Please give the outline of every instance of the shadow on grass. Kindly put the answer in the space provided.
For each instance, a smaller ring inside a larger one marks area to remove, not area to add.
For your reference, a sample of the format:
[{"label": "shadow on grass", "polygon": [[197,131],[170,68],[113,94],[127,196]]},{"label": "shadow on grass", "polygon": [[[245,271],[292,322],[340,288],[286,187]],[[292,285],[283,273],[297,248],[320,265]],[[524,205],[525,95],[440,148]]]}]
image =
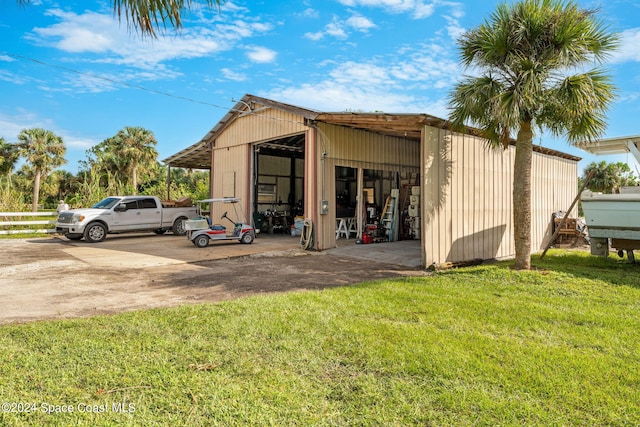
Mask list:
[{"label": "shadow on grass", "polygon": [[[531,255],[531,271],[518,271],[513,268],[514,264],[513,260],[486,262],[480,265],[442,271],[446,274],[460,274],[464,275],[471,274],[485,275],[489,280],[496,281],[505,280],[526,283],[539,283],[546,282],[550,283],[561,278],[555,278],[549,273],[555,273],[574,278],[576,282],[583,280],[598,282],[615,286],[625,286],[640,289],[640,263],[632,264],[626,258],[622,259],[612,255],[607,258],[592,256],[588,251],[580,250],[571,250],[555,249],[549,251],[544,258],[540,260],[540,254]],[[535,280],[534,275],[540,275],[540,280]]]},{"label": "shadow on grass", "polygon": [[539,255],[532,255],[532,268],[561,272],[573,276],[597,280],[602,280],[615,285],[625,285],[640,288],[640,264],[636,263],[630,263],[626,257],[621,259],[613,254],[606,258],[592,255],[587,251],[578,250],[574,251],[570,250],[561,250],[555,249],[549,251],[545,257],[541,260]]}]

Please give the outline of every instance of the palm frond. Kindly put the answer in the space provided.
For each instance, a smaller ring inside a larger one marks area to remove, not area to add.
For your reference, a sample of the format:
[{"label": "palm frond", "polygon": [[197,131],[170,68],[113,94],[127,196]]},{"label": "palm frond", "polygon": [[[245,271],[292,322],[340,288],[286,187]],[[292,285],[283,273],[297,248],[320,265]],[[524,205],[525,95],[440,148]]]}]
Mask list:
[{"label": "palm frond", "polygon": [[481,128],[494,145],[500,135],[504,141],[506,129],[516,132],[522,122],[532,122],[540,129],[550,129],[553,134],[566,136],[571,143],[597,137],[604,129],[607,109],[615,95],[615,89],[609,77],[601,68],[566,77],[568,69],[603,60],[619,41],[618,35],[609,33],[603,23],[595,18],[596,10],[580,9],[575,2],[559,0],[522,0],[511,5],[501,4],[486,22],[464,34],[460,40],[461,61],[465,66],[474,65],[485,74],[477,78],[466,78],[459,83],[450,94],[451,120],[457,125],[468,123]]},{"label": "palm frond", "polygon": [[[182,14],[187,10],[194,9],[200,5],[208,7],[220,7],[224,0],[112,0],[113,11],[120,21],[124,18],[129,28],[138,31],[143,35],[147,35],[153,37],[157,37],[156,29],[161,27],[165,29],[171,27],[178,29],[182,29]],[[17,0],[18,4],[22,6],[28,6],[32,4],[32,0]]]}]

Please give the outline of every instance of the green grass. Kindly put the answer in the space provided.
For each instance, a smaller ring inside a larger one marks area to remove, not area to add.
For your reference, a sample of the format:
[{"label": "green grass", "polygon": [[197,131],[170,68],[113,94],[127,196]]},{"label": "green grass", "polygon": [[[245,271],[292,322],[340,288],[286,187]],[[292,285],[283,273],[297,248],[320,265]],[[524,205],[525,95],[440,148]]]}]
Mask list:
[{"label": "green grass", "polygon": [[[537,271],[515,272],[505,263],[439,272],[432,276],[381,281],[319,291],[255,297],[216,304],[196,305],[66,321],[42,322],[0,327],[0,395],[3,402],[31,402],[36,404],[36,413],[0,413],[0,425],[162,426],[259,425],[326,425],[545,426],[640,425],[640,267],[611,258],[606,260],[579,253],[551,251],[543,261],[533,258]],[[73,406],[75,413],[42,414],[43,404]],[[78,413],[79,404],[106,408],[100,413]],[[120,402],[133,413],[114,412],[112,405]]]},{"label": "green grass", "polygon": [[56,234],[54,233],[37,233],[33,232],[35,233],[24,233],[4,234],[0,234],[0,240],[5,239],[23,239],[34,238],[43,237],[41,238],[56,236]]}]

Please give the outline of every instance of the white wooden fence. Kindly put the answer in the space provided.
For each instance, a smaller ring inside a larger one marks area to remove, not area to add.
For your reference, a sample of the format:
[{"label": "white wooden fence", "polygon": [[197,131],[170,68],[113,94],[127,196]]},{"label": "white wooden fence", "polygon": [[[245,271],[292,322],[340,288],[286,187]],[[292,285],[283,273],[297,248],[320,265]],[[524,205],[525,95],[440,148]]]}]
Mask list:
[{"label": "white wooden fence", "polygon": [[[55,224],[58,214],[55,212],[0,212],[0,235],[15,234],[40,233],[55,233]],[[52,219],[38,220],[40,219],[31,219],[25,220],[25,218],[32,218],[35,217],[52,217]],[[37,226],[41,226],[46,225],[51,226],[48,228],[37,228]],[[34,226],[33,228],[23,229],[22,226]],[[20,229],[12,229],[16,226],[21,226]],[[14,218],[17,220],[4,220],[8,218]]]}]

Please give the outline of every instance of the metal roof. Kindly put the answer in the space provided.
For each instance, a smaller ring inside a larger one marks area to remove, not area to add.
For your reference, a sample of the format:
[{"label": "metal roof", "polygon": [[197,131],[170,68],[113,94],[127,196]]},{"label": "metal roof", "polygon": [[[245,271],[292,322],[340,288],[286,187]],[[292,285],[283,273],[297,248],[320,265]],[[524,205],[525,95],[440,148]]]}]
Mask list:
[{"label": "metal roof", "polygon": [[[212,144],[216,137],[234,120],[238,117],[259,112],[262,108],[274,108],[296,114],[311,122],[323,122],[329,124],[349,127],[392,136],[405,138],[420,141],[422,129],[425,125],[445,129],[450,129],[450,123],[446,120],[426,114],[404,114],[348,112],[320,112],[247,94],[198,142],[162,161],[170,166],[194,169],[210,169],[211,153]],[[534,151],[554,156],[577,161],[582,158],[558,151],[539,146],[534,146]],[[480,130],[468,127],[468,133],[480,136]],[[256,109],[257,104],[262,107]]]}]

